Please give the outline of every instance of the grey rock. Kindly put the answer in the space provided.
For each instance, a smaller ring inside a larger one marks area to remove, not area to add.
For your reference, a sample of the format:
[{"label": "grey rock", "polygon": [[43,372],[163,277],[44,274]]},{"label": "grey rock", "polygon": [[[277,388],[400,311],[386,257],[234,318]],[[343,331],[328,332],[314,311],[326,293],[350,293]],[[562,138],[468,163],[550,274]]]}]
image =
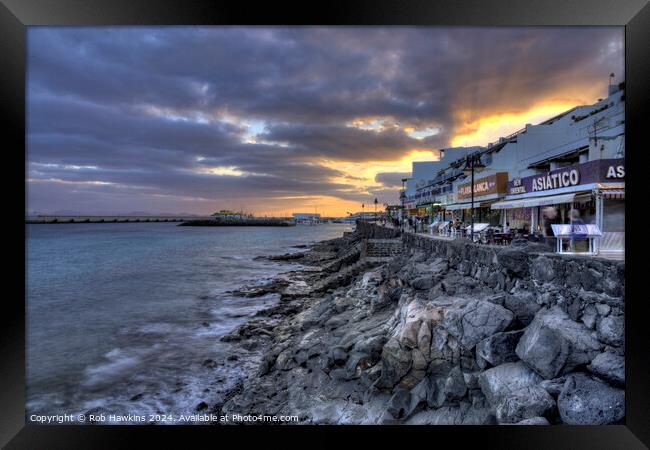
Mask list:
[{"label": "grey rock", "polygon": [[543,256],[537,258],[532,261],[530,269],[532,278],[543,283],[552,281],[556,277],[556,273],[554,268],[552,259]]},{"label": "grey rock", "polygon": [[406,389],[398,388],[388,402],[386,409],[394,418],[398,419],[402,419],[406,417],[410,409],[411,400],[411,396],[410,392]]},{"label": "grey rock", "polygon": [[514,294],[506,296],[503,306],[514,313],[516,318],[521,324],[523,326],[527,326],[533,319],[536,313],[541,309],[541,305],[536,302],[536,296],[529,292],[518,292]]},{"label": "grey rock", "polygon": [[539,426],[544,425],[550,425],[549,421],[544,417],[532,417],[534,418],[525,419],[516,423],[516,425],[535,425]]},{"label": "grey rock", "polygon": [[496,416],[499,423],[516,423],[522,420],[540,416],[544,416],[550,413],[554,409],[556,405],[555,401],[547,391],[541,387],[536,385],[531,385],[512,392],[505,397],[498,405],[496,409]]},{"label": "grey rock", "polygon": [[465,396],[467,390],[467,386],[463,375],[461,371],[459,366],[452,369],[445,383],[444,390],[446,399],[449,401],[455,401],[460,399]]},{"label": "grey rock", "polygon": [[510,311],[500,306],[489,302],[477,300],[471,300],[463,306],[447,309],[443,322],[443,326],[450,334],[454,336],[463,347],[467,349],[473,348],[478,342],[495,333],[504,330],[512,323],[514,316]]},{"label": "grey rock", "polygon": [[596,309],[598,314],[602,316],[606,316],[610,313],[611,309],[609,305],[601,303],[597,303],[595,306],[595,310]]},{"label": "grey rock", "polygon": [[620,356],[610,352],[604,352],[597,356],[592,360],[591,364],[587,366],[587,369],[596,375],[616,385],[623,386],[625,383],[625,360],[623,356]]},{"label": "grey rock", "polygon": [[342,348],[337,346],[332,349],[330,353],[332,363],[336,365],[341,366],[345,364],[347,360],[348,356],[347,352]]},{"label": "grey rock", "polygon": [[412,354],[410,350],[401,348],[398,340],[393,337],[384,345],[381,356],[382,369],[380,378],[377,381],[377,387],[382,388],[391,388],[408,373],[412,365]]},{"label": "grey rock", "polygon": [[358,352],[367,354],[373,359],[377,359],[380,355],[383,347],[386,342],[387,338],[382,335],[378,335],[358,340],[354,346],[354,350]]},{"label": "grey rock", "polygon": [[592,305],[587,305],[584,309],[581,319],[585,326],[590,329],[594,329],[596,321],[598,314],[596,308]]},{"label": "grey rock", "polygon": [[584,325],[573,321],[557,307],[548,310],[540,311],[531,324],[527,327],[516,348],[516,354],[529,366],[546,379],[551,379],[568,372],[580,365],[588,363],[600,352],[601,346]]},{"label": "grey rock", "polygon": [[326,321],[324,325],[329,329],[335,329],[340,327],[348,322],[349,321],[345,318],[340,316],[335,316]]},{"label": "grey rock", "polygon": [[624,316],[616,316],[611,315],[602,318],[597,325],[598,337],[601,341],[614,346],[621,346],[624,342]]},{"label": "grey rock", "polygon": [[414,289],[421,290],[427,290],[432,288],[434,284],[434,280],[432,276],[428,275],[426,276],[421,276],[411,280],[411,285]]},{"label": "grey rock", "polygon": [[558,407],[560,415],[564,423],[572,425],[601,425],[619,422],[625,415],[625,394],[623,390],[612,387],[605,383],[593,379],[584,374],[580,373],[569,376],[563,389],[558,399]]},{"label": "grey rock", "polygon": [[535,385],[541,382],[542,378],[535,372],[530,369],[521,362],[513,362],[504,364],[484,371],[479,377],[479,384],[486,398],[491,404],[496,406],[503,398],[512,392],[530,385]]},{"label": "grey rock", "polygon": [[553,397],[557,398],[562,390],[566,381],[566,377],[562,376],[551,380],[544,380],[538,385],[547,391]]},{"label": "grey rock", "polygon": [[497,366],[506,362],[515,362],[519,358],[514,351],[523,333],[523,329],[518,331],[504,332],[496,333],[478,343],[476,347],[477,363],[479,357],[488,362],[493,366]]},{"label": "grey rock", "polygon": [[497,255],[498,262],[506,271],[510,275],[522,278],[527,274],[529,269],[528,264],[528,256],[526,252],[514,245],[502,251]]},{"label": "grey rock", "polygon": [[429,407],[434,407],[436,404],[434,395],[436,390],[435,380],[431,377],[425,377],[422,381],[415,386],[410,392],[411,397],[410,400],[410,405],[408,413],[409,417],[421,404],[425,403]]}]

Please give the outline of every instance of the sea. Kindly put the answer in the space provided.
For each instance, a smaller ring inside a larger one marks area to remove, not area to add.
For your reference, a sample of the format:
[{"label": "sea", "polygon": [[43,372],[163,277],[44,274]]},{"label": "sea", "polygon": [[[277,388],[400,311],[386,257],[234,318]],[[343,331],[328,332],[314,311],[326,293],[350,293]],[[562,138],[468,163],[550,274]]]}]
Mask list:
[{"label": "sea", "polygon": [[236,360],[222,365],[227,354],[219,338],[278,300],[277,293],[255,298],[232,296],[228,292],[246,285],[267,283],[279,274],[299,268],[299,264],[279,263],[254,257],[304,250],[300,246],[341,236],[352,227],[345,224],[325,224],[288,227],[180,227],[174,223],[26,224],[26,415],[112,413],[118,417],[128,415],[195,414],[199,402],[226,388],[246,372]]}]

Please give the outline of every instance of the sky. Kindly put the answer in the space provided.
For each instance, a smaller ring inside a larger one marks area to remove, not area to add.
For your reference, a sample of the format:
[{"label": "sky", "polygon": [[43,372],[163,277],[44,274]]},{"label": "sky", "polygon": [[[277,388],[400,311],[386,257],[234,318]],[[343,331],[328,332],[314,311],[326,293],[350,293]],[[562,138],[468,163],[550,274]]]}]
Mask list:
[{"label": "sky", "polygon": [[345,216],[378,199],[379,204],[397,204],[401,178],[409,175],[412,161],[437,160],[442,147],[485,145],[524,127],[526,123],[538,123],[577,105],[590,104],[606,96],[610,72],[618,83],[624,79],[624,36],[622,27],[522,28],[406,27],[127,27],[104,28],[32,27],[28,28],[26,209],[28,213],[89,214],[208,214],[223,209],[241,210],[259,215],[285,216],[295,212],[316,212],[329,216]]}]

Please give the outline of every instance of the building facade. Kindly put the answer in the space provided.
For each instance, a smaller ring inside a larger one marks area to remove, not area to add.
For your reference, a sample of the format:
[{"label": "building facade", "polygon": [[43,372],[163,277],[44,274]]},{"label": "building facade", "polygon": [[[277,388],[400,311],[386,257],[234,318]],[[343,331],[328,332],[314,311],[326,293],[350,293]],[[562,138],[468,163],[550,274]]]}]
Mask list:
[{"label": "building facade", "polygon": [[[625,95],[624,83],[609,86],[609,96],[592,105],[576,107],[536,125],[528,124],[522,129],[485,147],[446,149],[440,161],[414,164],[413,177],[404,194],[405,205],[411,214],[428,215],[434,220],[469,222],[469,214],[474,206],[474,222],[505,226],[526,233],[534,233],[548,237],[554,236],[551,225],[563,223],[594,224],[603,232],[598,241],[598,253],[623,253],[625,232],[625,122],[624,117]],[[475,170],[473,187],[467,174],[468,158],[480,158],[482,171]],[[473,188],[475,202],[470,202]]]}]

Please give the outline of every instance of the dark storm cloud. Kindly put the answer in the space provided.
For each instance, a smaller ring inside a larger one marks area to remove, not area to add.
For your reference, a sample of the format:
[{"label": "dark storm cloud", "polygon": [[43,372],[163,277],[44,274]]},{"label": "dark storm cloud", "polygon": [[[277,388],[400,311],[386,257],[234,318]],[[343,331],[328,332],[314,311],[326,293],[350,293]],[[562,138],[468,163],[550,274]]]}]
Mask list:
[{"label": "dark storm cloud", "polygon": [[[34,189],[29,199],[42,201],[43,196],[31,196],[46,183],[59,183],[52,193],[66,192],[70,203],[75,199],[71,189],[96,190],[106,197],[115,191],[208,199],[228,194],[242,199],[290,195],[330,195],[355,200],[367,199],[363,189],[355,188],[354,175],[320,165],[320,160],[373,161],[399,160],[413,148],[434,149],[447,146],[454,134],[468,126],[467,121],[492,113],[524,111],[553,96],[575,96],[601,86],[604,93],[608,74],[613,71],[622,79],[622,30],[610,28],[489,28],[219,27],[119,28],[29,28],[28,37],[28,157]],[[387,188],[396,188],[399,174],[379,174],[374,181]],[[435,127],[437,134],[416,140],[404,130]],[[381,121],[382,129],[366,130],[349,126],[356,121]],[[205,173],[215,167],[235,169],[241,177]],[[73,184],[81,182],[96,182],[112,184]],[[118,199],[128,205],[128,196]]]},{"label": "dark storm cloud", "polygon": [[411,173],[402,172],[404,173],[396,172],[388,172],[386,173],[380,173],[376,175],[375,180],[376,182],[381,184],[384,186],[393,188],[402,186],[402,179],[411,177]]}]

